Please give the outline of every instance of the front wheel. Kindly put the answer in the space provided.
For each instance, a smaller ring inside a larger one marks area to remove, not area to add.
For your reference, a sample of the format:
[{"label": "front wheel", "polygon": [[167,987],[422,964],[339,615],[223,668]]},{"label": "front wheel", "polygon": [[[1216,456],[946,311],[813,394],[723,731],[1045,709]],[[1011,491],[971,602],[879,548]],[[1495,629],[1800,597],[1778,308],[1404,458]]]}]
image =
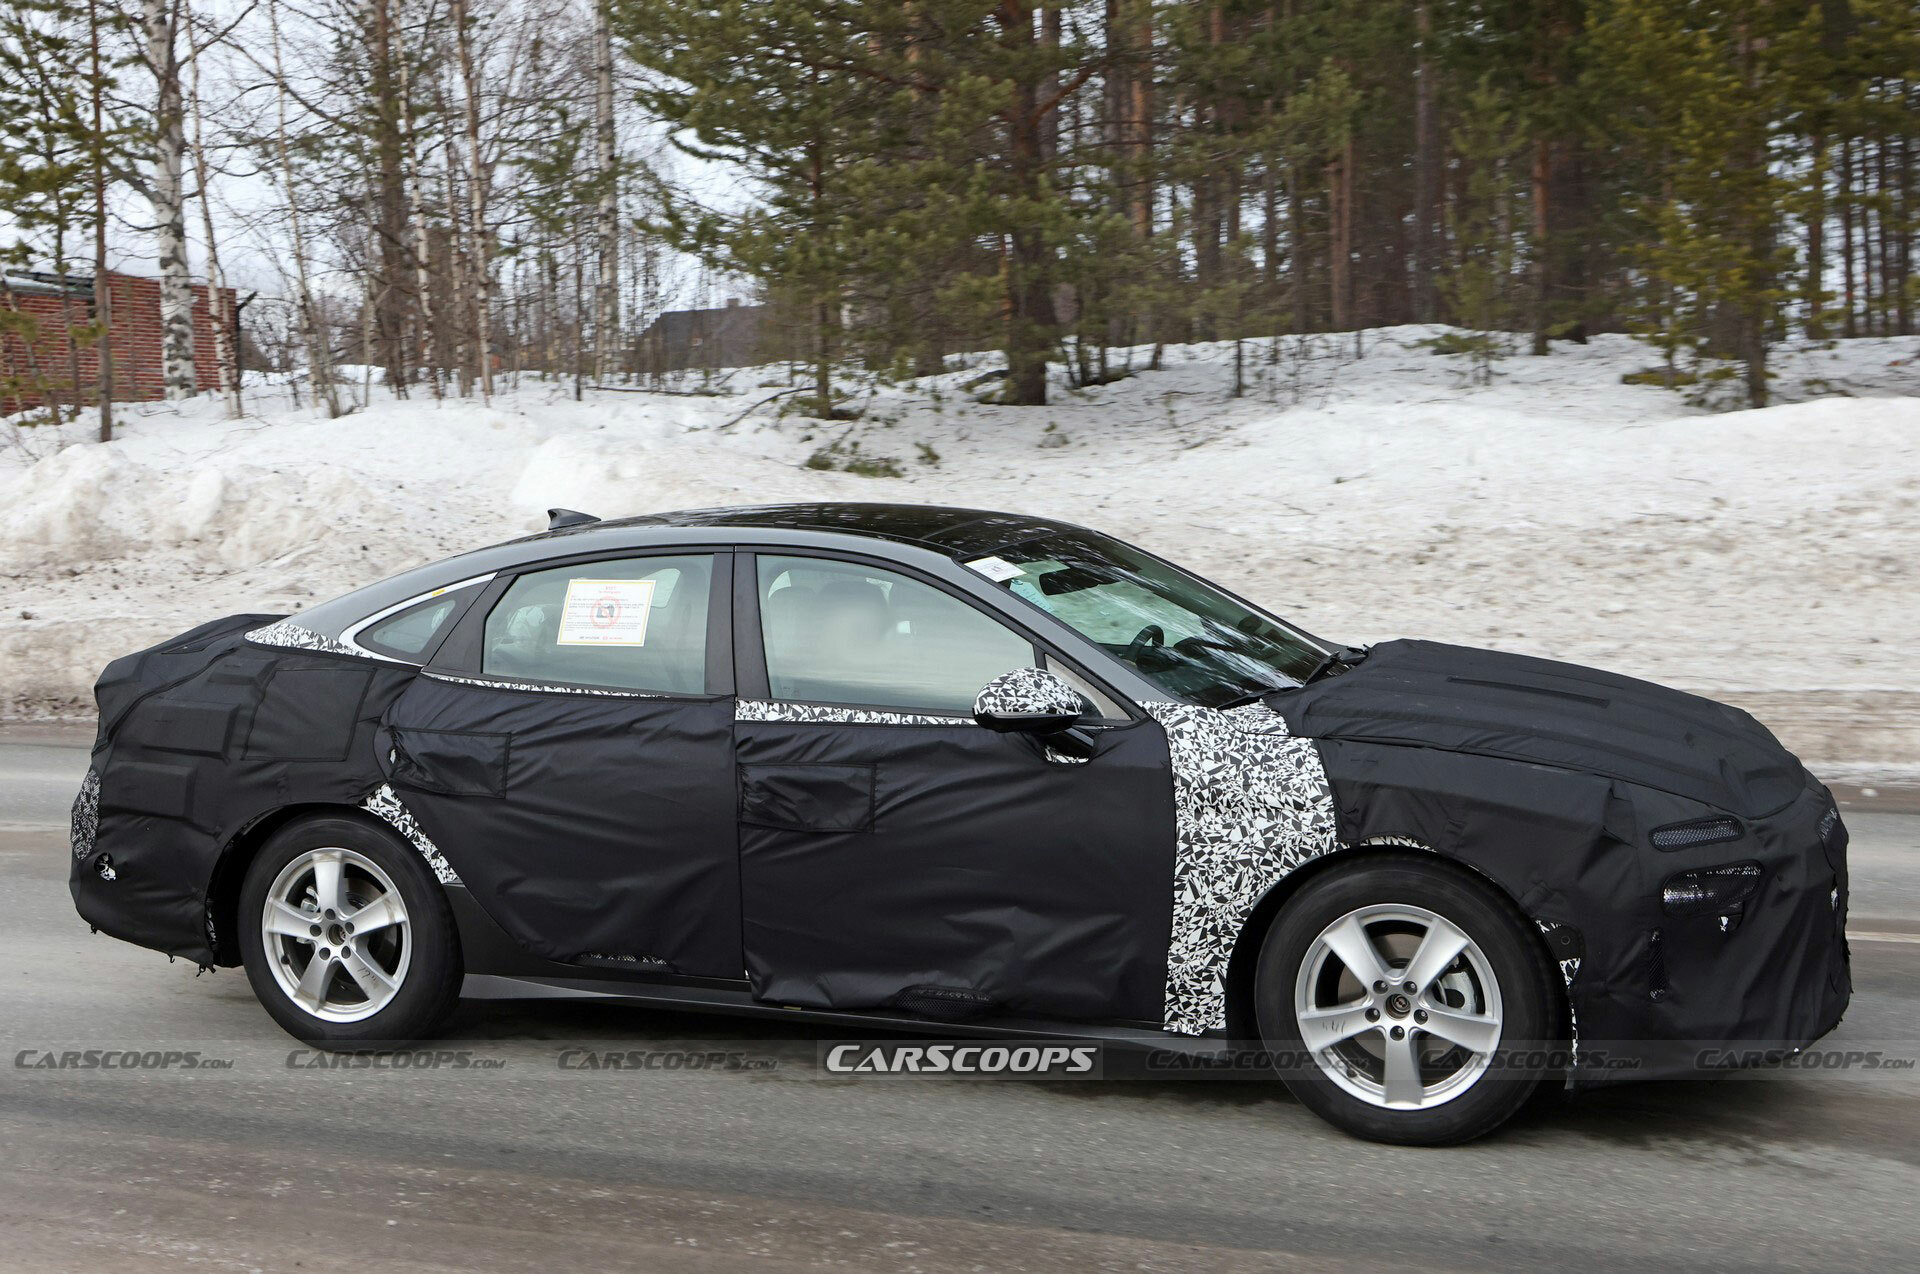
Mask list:
[{"label": "front wheel", "polygon": [[1423,859],[1396,856],[1372,859],[1348,871],[1333,870],[1306,885],[1277,915],[1261,949],[1255,984],[1257,1022],[1265,1045],[1289,1063],[1282,1073],[1301,1103],[1330,1122],[1370,1141],[1432,1146],[1470,1140],[1494,1130],[1523,1105],[1547,1070],[1543,1047],[1555,1021],[1550,965],[1512,904],[1463,872]]},{"label": "front wheel", "polygon": [[321,1048],[345,1050],[398,1046],[434,1034],[454,1007],[462,979],[462,963],[453,919],[444,892],[416,852],[389,832],[351,817],[319,817],[292,823],[273,837],[250,866],[241,891],[239,937],[249,981],[267,1012],[294,1037]]}]

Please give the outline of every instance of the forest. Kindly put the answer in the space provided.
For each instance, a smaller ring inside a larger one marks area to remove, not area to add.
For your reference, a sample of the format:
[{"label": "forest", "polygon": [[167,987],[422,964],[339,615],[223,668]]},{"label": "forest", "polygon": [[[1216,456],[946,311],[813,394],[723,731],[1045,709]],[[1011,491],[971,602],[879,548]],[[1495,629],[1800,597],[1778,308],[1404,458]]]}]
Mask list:
[{"label": "forest", "polygon": [[[313,403],[338,415],[342,377],[374,375],[397,396],[490,395],[501,377],[543,376],[574,385],[664,384],[671,367],[649,336],[661,315],[741,296],[763,307],[762,354],[792,364],[811,414],[844,414],[842,372],[904,378],[941,371],[957,353],[999,352],[997,401],[1020,406],[1153,367],[1169,343],[1231,340],[1247,359],[1277,357],[1284,338],[1413,323],[1449,324],[1436,343],[1490,377],[1495,361],[1623,330],[1650,343],[1653,381],[1736,406],[1769,402],[1769,351],[1781,342],[1914,333],[1920,2],[1905,0],[415,0],[12,0],[0,20],[0,248],[6,268],[92,281],[62,339],[73,349],[100,335],[110,269],[158,275],[169,395],[194,394],[196,361],[215,360],[233,412],[242,411],[240,365],[297,373]],[[0,366],[0,377],[35,380],[57,416],[93,405],[111,433],[112,359],[82,383],[74,358],[43,357]],[[215,349],[194,340],[193,284],[213,284]],[[0,297],[0,333],[34,337],[9,281]]]}]

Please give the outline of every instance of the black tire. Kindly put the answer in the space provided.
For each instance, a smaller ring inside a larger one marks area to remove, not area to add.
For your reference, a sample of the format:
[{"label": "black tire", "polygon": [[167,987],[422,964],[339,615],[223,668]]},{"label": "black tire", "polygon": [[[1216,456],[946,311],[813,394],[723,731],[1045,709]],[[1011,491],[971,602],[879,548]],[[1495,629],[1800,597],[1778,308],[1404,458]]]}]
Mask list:
[{"label": "black tire", "polygon": [[[393,832],[354,817],[318,816],[293,822],[274,835],[251,863],[241,889],[238,918],[240,946],[249,981],[266,1011],[292,1036],[315,1047],[336,1051],[357,1051],[401,1047],[436,1034],[456,1005],[463,977],[463,963],[455,923],[443,889],[419,853]],[[312,850],[337,847],[361,855],[388,876],[405,905],[411,948],[405,971],[391,999],[375,1013],[354,1022],[333,1021],[308,1011],[279,982],[272,962],[282,958],[269,950],[262,927],[269,891],[284,868]]]},{"label": "black tire", "polygon": [[[1447,1145],[1482,1137],[1500,1126],[1527,1102],[1546,1073],[1543,1056],[1508,1054],[1454,1094],[1429,1107],[1392,1109],[1365,1100],[1331,1078],[1317,1054],[1311,1066],[1295,1006],[1301,969],[1323,932],[1349,914],[1373,906],[1413,906],[1447,920],[1472,939],[1497,985],[1501,1008],[1500,1049],[1523,1043],[1535,1046],[1555,1038],[1557,1021],[1556,974],[1541,944],[1511,902],[1464,871],[1429,858],[1394,855],[1369,859],[1344,871],[1336,864],[1301,889],[1274,918],[1261,948],[1254,985],[1256,1018],[1264,1045],[1283,1060],[1303,1063],[1282,1067],[1283,1080],[1303,1105],[1342,1130],[1367,1140],[1404,1145]],[[1384,1024],[1396,1021],[1389,1008],[1377,1019]],[[1416,1030],[1409,1015],[1404,1030]]]}]

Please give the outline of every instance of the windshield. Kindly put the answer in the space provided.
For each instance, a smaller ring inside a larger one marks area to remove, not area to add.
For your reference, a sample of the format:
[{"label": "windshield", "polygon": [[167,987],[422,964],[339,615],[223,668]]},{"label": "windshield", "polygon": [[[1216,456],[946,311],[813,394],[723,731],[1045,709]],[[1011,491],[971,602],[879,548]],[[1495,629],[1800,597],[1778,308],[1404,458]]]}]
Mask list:
[{"label": "windshield", "polygon": [[1078,532],[1031,540],[966,565],[1053,616],[1175,698],[1218,707],[1266,691],[1297,687],[1327,653],[1310,639],[1276,622],[1196,577],[1104,537]]}]

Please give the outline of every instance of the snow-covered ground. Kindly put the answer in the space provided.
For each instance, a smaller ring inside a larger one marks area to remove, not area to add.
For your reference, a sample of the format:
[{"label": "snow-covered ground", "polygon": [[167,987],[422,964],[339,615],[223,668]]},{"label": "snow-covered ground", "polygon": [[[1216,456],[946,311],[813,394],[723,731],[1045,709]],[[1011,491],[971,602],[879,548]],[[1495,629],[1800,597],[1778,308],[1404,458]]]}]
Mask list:
[{"label": "snow-covered ground", "polygon": [[[45,429],[0,452],[0,715],[84,715],[92,679],[108,659],[222,613],[289,611],[412,564],[537,529],[553,504],[609,516],[700,505],[828,498],[966,504],[1056,516],[1094,525],[1192,566],[1321,634],[1354,643],[1410,634],[1554,655],[1702,690],[1750,707],[1830,774],[1920,770],[1920,340],[1861,340],[1782,351],[1775,408],[1712,414],[1659,387],[1621,383],[1656,357],[1625,336],[1501,361],[1491,387],[1470,386],[1465,363],[1420,345],[1441,329],[1399,328],[1346,337],[1245,347],[1248,392],[1231,398],[1231,346],[1172,347],[1162,368],[1026,410],[981,404],[967,387],[988,364],[903,384],[854,387],[860,420],[836,424],[782,414],[785,367],[736,371],[714,396],[597,391],[575,403],[566,387],[525,380],[490,403],[387,398],[334,422],[289,406],[282,390],[255,390],[247,420],[226,421],[217,401],[122,408],[119,441],[59,448]],[[900,476],[871,476],[808,466],[857,458]]]}]

